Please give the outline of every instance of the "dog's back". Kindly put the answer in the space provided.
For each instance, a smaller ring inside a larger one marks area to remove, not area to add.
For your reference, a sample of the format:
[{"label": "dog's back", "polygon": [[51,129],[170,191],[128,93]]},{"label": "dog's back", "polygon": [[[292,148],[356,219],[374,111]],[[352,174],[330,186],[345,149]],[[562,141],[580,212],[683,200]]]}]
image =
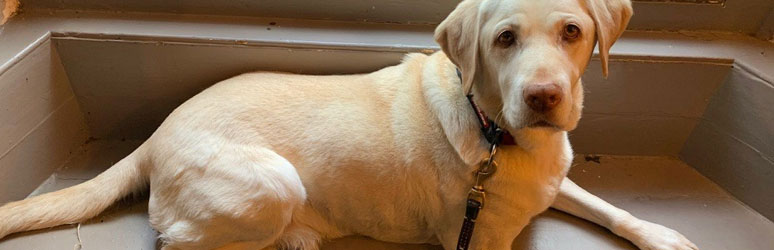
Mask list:
[{"label": "dog's back", "polygon": [[[268,72],[247,73],[221,82],[192,98],[176,109],[149,139],[133,153],[96,178],[72,187],[4,205],[0,209],[0,238],[12,233],[80,222],[97,215],[117,200],[132,192],[143,190],[152,184],[150,211],[152,225],[161,231],[175,231],[174,215],[158,206],[169,198],[170,186],[185,186],[180,173],[211,164],[213,158],[227,154],[224,145],[238,145],[243,148],[271,148],[274,154],[283,155],[295,169],[286,171],[288,175],[315,176],[307,181],[307,186],[322,185],[330,194],[350,193],[348,197],[333,195],[320,195],[310,201],[321,205],[348,204],[363,207],[355,211],[388,211],[394,204],[382,204],[385,208],[374,210],[368,202],[376,189],[398,198],[399,194],[416,190],[404,190],[406,179],[394,179],[395,183],[385,182],[381,177],[368,174],[351,176],[353,168],[386,169],[411,165],[411,159],[430,158],[430,147],[414,145],[416,137],[426,140],[444,140],[442,133],[435,124],[426,124],[429,108],[424,106],[421,82],[421,65],[428,59],[426,55],[414,54],[406,57],[405,63],[368,74],[329,76],[315,76]],[[372,223],[374,214],[347,213],[342,210],[328,215],[335,221],[343,223]],[[420,168],[411,169],[403,168],[403,176],[414,176],[424,178],[413,182],[430,184],[431,177]],[[213,188],[205,183],[189,183],[191,190]],[[432,232],[422,227],[404,235],[428,234]],[[359,180],[361,187],[354,187],[339,180]],[[376,235],[386,230],[375,228],[373,232],[357,232]],[[408,237],[381,234],[388,240]],[[302,187],[297,196],[307,199]],[[434,196],[433,189],[426,189],[427,196]],[[389,228],[400,222],[383,224]],[[164,234],[171,241],[177,236]],[[374,183],[385,183],[376,188]],[[419,236],[424,241],[429,235]],[[187,202],[179,199],[179,205]],[[263,154],[259,150],[251,153]]]}]

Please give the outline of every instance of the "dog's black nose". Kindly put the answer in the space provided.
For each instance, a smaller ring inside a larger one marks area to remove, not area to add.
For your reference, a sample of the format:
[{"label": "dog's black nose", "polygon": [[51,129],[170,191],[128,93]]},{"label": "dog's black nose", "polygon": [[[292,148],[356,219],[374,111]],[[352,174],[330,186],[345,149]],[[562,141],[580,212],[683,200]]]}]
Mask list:
[{"label": "dog's black nose", "polygon": [[554,108],[560,103],[562,99],[562,94],[561,89],[558,85],[551,83],[546,84],[533,84],[525,88],[524,93],[523,93],[525,102],[532,110],[541,113],[545,113],[550,111]]}]

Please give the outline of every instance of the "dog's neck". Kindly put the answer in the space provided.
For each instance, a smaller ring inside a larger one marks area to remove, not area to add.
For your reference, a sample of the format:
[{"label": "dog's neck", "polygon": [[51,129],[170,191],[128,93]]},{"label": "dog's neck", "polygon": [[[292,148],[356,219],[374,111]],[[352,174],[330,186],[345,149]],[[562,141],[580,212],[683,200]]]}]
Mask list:
[{"label": "dog's neck", "polygon": [[[475,100],[475,96],[471,93],[467,93],[466,96],[470,104],[472,110],[474,110],[476,117],[480,124],[482,133],[487,140],[489,144],[508,145],[515,145],[515,140],[505,128],[501,128],[499,124],[489,118],[486,114],[477,104]],[[456,71],[458,78],[462,81],[463,79],[460,71],[457,67]]]},{"label": "dog's neck", "polygon": [[480,125],[463,92],[456,70],[456,66],[440,51],[427,58],[423,66],[422,79],[422,85],[425,102],[440,124],[447,139],[466,165],[473,166],[479,163],[488,153],[488,143],[481,133]]},{"label": "dog's neck", "polygon": [[[426,104],[431,110],[440,124],[447,139],[463,161],[469,166],[475,166],[488,155],[489,144],[482,134],[481,127],[475,113],[463,92],[456,66],[441,52],[436,52],[430,56],[424,64],[422,76],[422,85]],[[519,145],[510,147],[517,147],[528,152],[534,149],[550,145],[562,139],[563,132],[552,132],[536,129],[523,129],[516,131],[510,131]],[[511,150],[500,151],[506,152]]]}]

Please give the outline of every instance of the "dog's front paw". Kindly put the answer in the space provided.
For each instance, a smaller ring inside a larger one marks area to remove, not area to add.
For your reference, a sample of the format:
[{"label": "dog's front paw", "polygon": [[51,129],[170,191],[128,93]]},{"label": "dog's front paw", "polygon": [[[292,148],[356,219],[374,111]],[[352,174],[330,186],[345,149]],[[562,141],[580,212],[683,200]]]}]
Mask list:
[{"label": "dog's front paw", "polygon": [[634,218],[627,222],[620,224],[616,231],[617,234],[629,240],[642,250],[697,250],[700,249],[681,234],[676,231],[661,225]]}]

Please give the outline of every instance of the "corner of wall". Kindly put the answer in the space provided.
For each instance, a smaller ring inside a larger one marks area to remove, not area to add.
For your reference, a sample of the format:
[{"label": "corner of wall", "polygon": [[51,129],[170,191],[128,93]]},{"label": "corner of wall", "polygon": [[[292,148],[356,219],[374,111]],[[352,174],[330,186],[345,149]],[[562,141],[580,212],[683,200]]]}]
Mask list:
[{"label": "corner of wall", "polygon": [[774,137],[774,115],[769,111],[774,103],[774,88],[770,83],[741,67],[735,66],[732,72],[712,98],[701,120],[694,130],[680,153],[680,158],[743,202],[770,220],[774,220],[774,196],[770,196],[770,190],[774,189],[774,182],[770,182],[774,175],[774,143],[769,139]]},{"label": "corner of wall", "polygon": [[22,199],[69,159],[70,155],[86,141],[89,135],[89,129],[86,124],[77,100],[71,88],[69,79],[56,50],[48,39],[33,49],[18,62],[6,71],[0,74],[0,87],[4,89],[0,93],[0,151],[0,188],[0,203]]}]

